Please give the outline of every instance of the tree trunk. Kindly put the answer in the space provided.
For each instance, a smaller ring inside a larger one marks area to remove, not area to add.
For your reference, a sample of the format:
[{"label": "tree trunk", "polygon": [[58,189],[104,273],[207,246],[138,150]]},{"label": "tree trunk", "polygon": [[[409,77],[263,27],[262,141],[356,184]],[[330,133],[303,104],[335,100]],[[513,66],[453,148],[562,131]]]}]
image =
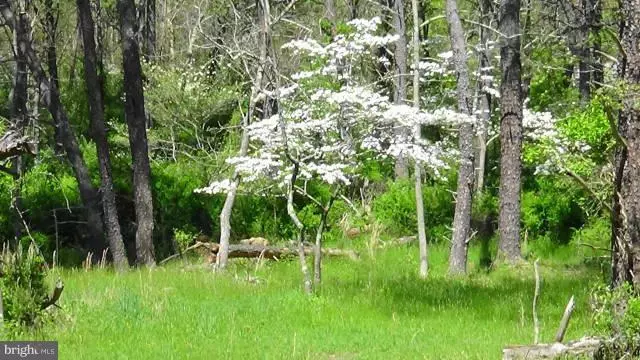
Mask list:
[{"label": "tree trunk", "polygon": [[[59,91],[54,83],[50,83],[32,46],[29,41],[20,41],[18,47],[26,56],[27,64],[37,83],[41,94],[41,100],[48,109],[57,124],[67,157],[71,165],[78,184],[80,196],[87,214],[87,225],[89,232],[89,239],[87,243],[90,251],[99,254],[104,249],[103,227],[99,204],[99,196],[92,183],[75,135],[71,129],[67,115],[61,103]],[[14,27],[14,14],[7,0],[0,0],[0,12],[6,23],[13,31]],[[20,16],[27,16],[26,13]],[[29,22],[27,18],[27,27]]]},{"label": "tree trunk", "polygon": [[133,0],[118,0],[118,8],[120,19],[123,57],[125,97],[125,115],[128,126],[129,140],[131,149],[133,173],[133,186],[136,220],[136,247],[137,263],[151,265],[155,265],[153,237],[154,222],[153,215],[153,202],[151,188],[150,167],[146,129],[146,120],[139,46],[136,38],[137,28],[135,4]]},{"label": "tree trunk", "polygon": [[96,0],[95,5],[96,3],[96,41],[97,63],[97,70],[100,89],[101,100],[102,108],[104,114],[105,93],[106,77],[104,66],[104,61],[105,51],[104,47],[105,31],[103,21],[102,9],[101,2],[103,0]]},{"label": "tree trunk", "polygon": [[151,60],[155,57],[156,39],[156,0],[144,0],[144,10],[143,43],[143,55],[147,61]]},{"label": "tree trunk", "polygon": [[633,284],[636,290],[640,290],[640,109],[637,103],[640,80],[640,50],[637,45],[640,34],[640,13],[637,0],[623,0],[621,4],[621,13],[623,20],[621,32],[621,44],[627,56],[621,59],[620,76],[624,80],[627,93],[624,98],[619,118],[618,130],[621,136],[625,141],[626,147],[619,150],[617,156],[615,176],[612,249],[613,253],[613,286],[618,286],[626,282]]},{"label": "tree trunk", "polygon": [[[414,167],[414,177],[416,204],[416,214],[417,218],[420,261],[419,276],[424,279],[428,274],[428,252],[424,214],[424,208],[422,192],[422,180],[420,163],[415,160]],[[412,0],[413,30],[413,55],[414,69],[418,69],[420,60],[420,33],[419,0]],[[413,82],[413,106],[418,109],[420,108],[420,76],[418,71],[414,71]],[[415,129],[415,136],[419,141],[421,133],[421,129],[419,125]]]},{"label": "tree trunk", "polygon": [[499,201],[499,252],[509,261],[516,261],[521,258],[520,247],[520,202],[521,180],[522,118],[521,62],[520,55],[521,46],[520,33],[520,0],[502,0],[500,6],[500,32],[507,38],[503,40],[500,53],[501,59],[502,80],[500,90],[501,96],[500,101],[501,117],[500,132],[501,154]]},{"label": "tree trunk", "polygon": [[358,8],[360,0],[349,0],[348,3],[349,3],[350,15],[349,20],[353,20],[357,18],[358,16]]},{"label": "tree trunk", "polygon": [[324,0],[325,8],[325,18],[329,20],[331,22],[332,26],[335,26],[336,18],[336,9],[334,0]]},{"label": "tree trunk", "polygon": [[590,33],[589,37],[591,42],[590,52],[591,68],[591,89],[597,89],[604,83],[604,78],[601,49],[601,39],[602,17],[602,1],[594,0],[586,0],[587,18],[587,22],[590,29]]},{"label": "tree trunk", "polygon": [[[295,211],[293,203],[295,184],[299,169],[299,164],[293,160],[294,166],[288,186],[287,195],[287,212],[292,221],[298,229],[298,255],[303,277],[303,287],[306,294],[311,295],[312,293],[312,285],[305,254],[304,247],[304,224],[299,219]],[[283,127],[283,132],[285,131]]]},{"label": "tree trunk", "polygon": [[[472,198],[474,182],[473,125],[465,122],[459,129],[459,143],[460,159],[453,229],[453,241],[449,261],[449,274],[462,274],[466,273],[468,245],[468,238],[470,234]],[[458,13],[456,0],[446,0],[446,15],[449,26],[449,31],[452,47],[454,64],[457,75],[457,85],[458,111],[465,114],[471,115],[472,101],[469,89],[469,79],[467,59],[467,52],[464,31]]]},{"label": "tree trunk", "polygon": [[[57,53],[57,48],[56,44],[57,40],[57,27],[59,10],[57,2],[54,9],[53,0],[44,0],[45,10],[44,25],[47,44],[47,49],[46,54],[47,62],[47,66],[49,73],[49,79],[50,83],[55,85],[56,88],[60,89],[58,76]],[[64,150],[62,137],[60,128],[54,118],[54,150],[56,154],[62,154]]]},{"label": "tree trunk", "polygon": [[107,241],[111,252],[116,269],[121,270],[125,269],[128,264],[118,218],[115,193],[114,193],[109,152],[100,83],[97,71],[97,64],[96,47],[94,39],[94,25],[89,0],[77,0],[78,14],[82,33],[84,53],[84,70],[91,121],[91,134],[96,146],[101,178],[102,203]]},{"label": "tree trunk", "polygon": [[[256,69],[255,83],[253,84],[250,96],[248,109],[247,113],[243,119],[243,131],[240,149],[239,156],[245,156],[248,150],[249,142],[248,127],[256,112],[256,100],[262,92],[263,86],[263,81],[265,69],[268,65],[268,47],[270,36],[270,14],[268,4],[258,1],[259,5],[260,36],[259,53],[259,62]],[[240,174],[235,170],[231,180],[231,189],[227,194],[220,216],[220,226],[221,230],[220,241],[220,252],[216,259],[216,268],[219,270],[225,270],[227,263],[231,228],[230,219],[238,187],[240,183]]]},{"label": "tree trunk", "polygon": [[[407,51],[406,28],[404,13],[404,4],[403,0],[390,0],[393,27],[395,33],[398,37],[395,43],[394,50],[394,94],[393,99],[395,104],[404,104],[406,97],[406,93]],[[395,168],[395,175],[397,179],[405,179],[409,177],[408,163],[407,159],[401,156],[396,159]],[[399,126],[396,130],[400,136],[407,136],[410,130]]]},{"label": "tree trunk", "polygon": [[488,128],[490,126],[491,112],[491,95],[486,89],[492,88],[493,84],[491,77],[491,68],[489,44],[491,40],[489,33],[485,26],[491,27],[492,10],[490,1],[484,0],[480,2],[481,8],[483,26],[479,26],[480,38],[480,45],[483,49],[479,53],[480,81],[478,82],[479,92],[479,104],[478,108],[479,114],[479,129],[477,129],[477,139],[478,153],[476,161],[476,181],[475,185],[476,193],[481,193],[484,188],[484,183],[486,168],[487,138]]},{"label": "tree trunk", "polygon": [[[17,137],[23,137],[25,134],[25,129],[28,119],[27,109],[28,91],[28,70],[25,51],[18,44],[30,41],[28,20],[26,13],[20,15],[16,20],[16,24],[14,34],[14,45],[16,49],[14,81],[12,92],[10,110],[10,123]],[[22,235],[23,223],[22,224],[21,186],[23,171],[23,160],[21,155],[18,153],[12,161],[12,169],[16,183],[15,189],[12,193],[11,206],[15,212],[13,221],[15,246],[17,246]]]}]

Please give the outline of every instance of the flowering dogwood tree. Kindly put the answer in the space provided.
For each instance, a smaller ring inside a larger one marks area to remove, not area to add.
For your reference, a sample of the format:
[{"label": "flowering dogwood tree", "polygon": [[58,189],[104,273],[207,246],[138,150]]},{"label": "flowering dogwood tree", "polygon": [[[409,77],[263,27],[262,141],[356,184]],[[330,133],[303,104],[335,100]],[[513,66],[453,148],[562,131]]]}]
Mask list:
[{"label": "flowering dogwood tree", "polygon": [[[301,59],[306,68],[291,75],[287,83],[276,87],[273,92],[263,91],[263,96],[278,99],[279,113],[247,126],[253,149],[245,156],[230,158],[226,161],[234,166],[243,179],[242,186],[250,187],[252,182],[266,180],[274,185],[271,189],[287,197],[289,214],[299,231],[299,248],[303,245],[304,226],[297,217],[293,204],[294,193],[307,197],[322,210],[322,219],[316,234],[316,280],[319,281],[322,232],[332,203],[344,187],[350,185],[355,177],[359,176],[363,160],[374,158],[394,158],[402,156],[416,161],[436,175],[448,164],[447,160],[455,151],[444,142],[429,142],[420,138],[420,128],[424,125],[454,126],[474,119],[447,109],[439,109],[429,112],[411,106],[394,104],[373,84],[366,84],[366,78],[357,72],[361,65],[379,60],[373,54],[373,50],[395,41],[393,36],[376,34],[380,18],[368,20],[355,19],[349,23],[351,31],[338,35],[328,44],[324,45],[312,39],[294,40],[284,45],[284,50]],[[313,198],[299,182],[317,181],[330,185],[333,189],[331,199],[325,203]],[[211,183],[208,187],[198,190],[202,193],[217,193],[235,190],[234,183],[223,180]],[[311,286],[304,262],[304,251],[300,251],[306,290],[311,292]],[[393,131],[399,127],[415,130],[410,132]]]}]

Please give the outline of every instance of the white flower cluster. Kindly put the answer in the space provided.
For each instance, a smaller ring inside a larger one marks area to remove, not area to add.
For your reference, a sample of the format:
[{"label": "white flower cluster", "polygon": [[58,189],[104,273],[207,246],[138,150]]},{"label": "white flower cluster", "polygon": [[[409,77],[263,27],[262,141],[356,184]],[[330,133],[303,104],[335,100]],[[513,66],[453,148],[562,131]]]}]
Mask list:
[{"label": "white flower cluster", "polygon": [[[227,162],[235,166],[245,183],[261,179],[267,179],[276,183],[280,189],[290,180],[293,167],[291,158],[300,165],[298,178],[306,180],[316,179],[329,184],[350,184],[358,172],[363,158],[400,156],[421,162],[435,174],[439,174],[438,170],[448,166],[447,159],[456,152],[444,143],[432,143],[420,138],[420,125],[437,125],[456,126],[465,122],[473,122],[476,118],[445,109],[426,111],[405,105],[394,104],[380,91],[371,85],[363,85],[352,79],[350,72],[359,60],[371,55],[372,50],[396,40],[395,36],[380,36],[375,34],[380,18],[369,20],[356,19],[349,24],[355,29],[352,34],[336,36],[331,44],[323,45],[312,39],[298,40],[287,43],[284,47],[291,50],[294,55],[311,57],[318,66],[314,69],[301,71],[292,76],[293,83],[266,94],[279,100],[279,113],[251,124],[248,129],[253,148],[248,156],[231,158]],[[216,182],[201,191],[223,191],[228,184],[224,182]],[[444,71],[435,63],[426,66],[434,73]],[[323,81],[305,81],[321,76]]]},{"label": "white flower cluster", "polygon": [[523,110],[523,127],[526,131],[526,136],[534,140],[545,138],[557,138],[558,134],[556,126],[556,120],[550,112],[535,112],[525,107]]}]

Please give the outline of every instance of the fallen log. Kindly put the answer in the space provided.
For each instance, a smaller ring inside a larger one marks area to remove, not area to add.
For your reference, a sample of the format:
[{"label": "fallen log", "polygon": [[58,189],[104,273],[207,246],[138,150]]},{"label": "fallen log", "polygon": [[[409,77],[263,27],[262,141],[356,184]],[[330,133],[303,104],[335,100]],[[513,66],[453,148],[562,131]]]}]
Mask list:
[{"label": "fallen log", "polygon": [[560,343],[531,345],[511,346],[503,349],[503,360],[519,360],[523,359],[532,360],[538,359],[577,358],[592,358],[601,345],[602,340],[597,338],[583,338],[583,339],[565,344]]},{"label": "fallen log", "polygon": [[[229,247],[229,258],[261,258],[277,260],[285,258],[298,256],[298,249],[294,247],[280,246],[271,246],[244,244],[231,244]],[[219,250],[219,244],[211,243],[198,242],[186,249],[183,253],[201,248],[207,248],[210,254],[209,262],[215,262],[217,254]],[[322,248],[322,254],[326,256],[343,256],[355,260],[359,260],[359,255],[356,251],[352,250],[329,248]],[[163,264],[181,255],[174,254],[158,263]],[[305,255],[313,254],[313,247],[309,246],[305,246],[304,251]]]},{"label": "fallen log", "polygon": [[[298,249],[294,247],[286,247],[255,245],[233,244],[229,246],[229,258],[255,258],[260,257],[268,259],[279,259],[287,257],[293,257],[298,256]],[[322,254],[326,256],[346,256],[353,260],[359,260],[359,254],[353,250],[347,250],[331,248],[322,248]],[[313,255],[313,247],[305,246],[304,249],[304,255]],[[218,251],[218,247],[212,249],[212,254],[216,255]]]}]

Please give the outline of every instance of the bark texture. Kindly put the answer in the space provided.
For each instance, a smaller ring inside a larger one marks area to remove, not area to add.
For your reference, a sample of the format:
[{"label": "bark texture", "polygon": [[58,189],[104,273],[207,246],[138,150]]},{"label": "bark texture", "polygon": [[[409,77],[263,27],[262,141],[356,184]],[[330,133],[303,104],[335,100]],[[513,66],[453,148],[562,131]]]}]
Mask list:
[{"label": "bark texture", "polygon": [[[473,139],[474,135],[473,124],[465,123],[459,128],[459,143],[460,159],[456,197],[456,202],[454,218],[452,246],[449,261],[449,274],[462,274],[466,273],[468,246],[468,239],[471,227],[471,212],[474,181],[474,160]],[[453,59],[457,77],[458,110],[462,113],[471,114],[472,101],[469,89],[469,79],[465,36],[461,21],[459,17],[456,0],[446,0],[446,15],[449,26],[449,31],[453,54]]]},{"label": "bark texture", "polygon": [[639,105],[640,95],[640,50],[637,43],[640,35],[640,0],[622,0],[621,13],[623,17],[621,44],[626,54],[626,58],[621,59],[621,71],[620,76],[625,82],[627,92],[625,95],[619,117],[618,130],[626,145],[619,149],[616,155],[616,162],[614,192],[612,248],[613,252],[613,285],[618,286],[626,282],[633,284],[636,289],[640,289],[640,109]]},{"label": "bark texture", "polygon": [[91,135],[96,145],[101,181],[102,204],[107,241],[112,255],[115,267],[120,270],[126,268],[128,264],[118,218],[115,192],[114,194],[109,150],[104,113],[103,99],[97,69],[96,45],[94,39],[94,23],[89,0],[77,0],[78,12],[82,35],[84,52],[84,70],[91,124]]},{"label": "bark texture", "polygon": [[521,258],[520,243],[520,207],[521,173],[522,129],[522,101],[520,48],[521,50],[520,27],[520,0],[502,0],[500,6],[500,16],[499,29],[505,36],[500,50],[502,75],[500,106],[501,113],[500,132],[501,155],[500,168],[499,213],[499,252],[509,261],[516,261]]},{"label": "bark texture", "polygon": [[153,216],[153,204],[150,180],[150,166],[148,152],[148,143],[146,131],[146,121],[139,46],[136,38],[137,28],[135,4],[133,0],[118,0],[122,42],[125,94],[125,115],[128,126],[129,139],[132,157],[133,175],[133,186],[136,220],[136,255],[138,264],[155,265],[153,238],[154,221]]}]

